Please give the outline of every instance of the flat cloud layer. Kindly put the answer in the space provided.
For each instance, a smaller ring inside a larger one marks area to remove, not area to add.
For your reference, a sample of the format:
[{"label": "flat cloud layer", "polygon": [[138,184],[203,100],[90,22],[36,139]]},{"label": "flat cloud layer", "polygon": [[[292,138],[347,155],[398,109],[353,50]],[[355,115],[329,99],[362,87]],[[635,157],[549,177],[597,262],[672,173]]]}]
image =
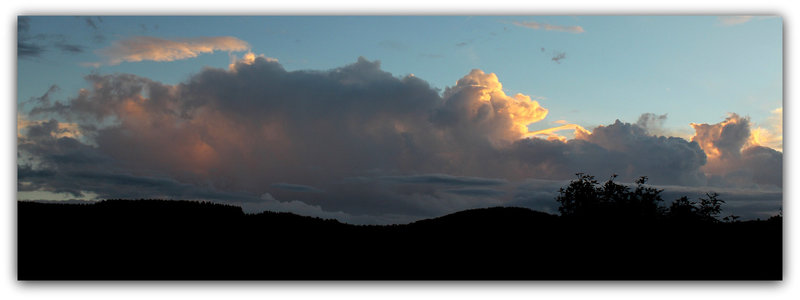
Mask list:
[{"label": "flat cloud layer", "polygon": [[[724,129],[722,134],[713,133],[721,124],[694,127],[699,132],[694,140],[653,135],[646,127],[658,124],[658,118],[644,116],[640,124],[617,122],[588,131],[576,125],[575,140],[529,138],[528,124],[543,120],[549,111],[525,94],[505,95],[497,75],[475,69],[441,93],[415,76],[395,77],[380,69],[380,64],[361,58],[353,64],[327,71],[286,71],[276,60],[249,54],[226,69],[205,69],[179,85],[167,85],[130,74],[93,74],[86,77],[92,87],[65,101],[37,100],[28,118],[53,118],[49,121],[29,121],[19,126],[18,191],[44,190],[80,196],[89,191],[103,198],[166,198],[201,199],[240,204],[252,211],[265,209],[295,212],[359,223],[396,223],[431,217],[469,208],[503,205],[520,205],[551,211],[556,191],[579,171],[603,177],[618,174],[620,180],[630,182],[640,176],[649,176],[651,184],[700,188],[712,185],[728,188],[741,187],[758,190],[769,187],[780,190],[782,154],[769,148],[742,144],[737,140],[750,135],[749,128]],[[739,155],[733,160],[714,160],[707,145]],[[531,180],[549,180],[550,184],[530,186]]]}]

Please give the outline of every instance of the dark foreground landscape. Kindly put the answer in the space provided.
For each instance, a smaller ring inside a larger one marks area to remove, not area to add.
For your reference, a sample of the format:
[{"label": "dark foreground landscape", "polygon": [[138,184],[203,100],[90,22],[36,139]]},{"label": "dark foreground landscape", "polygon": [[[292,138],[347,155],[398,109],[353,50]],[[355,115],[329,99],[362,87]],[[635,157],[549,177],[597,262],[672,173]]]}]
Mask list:
[{"label": "dark foreground landscape", "polygon": [[54,204],[18,201],[18,280],[377,280],[771,280],[782,280],[782,217],[766,220],[734,222],[707,222],[671,220],[629,220],[623,221],[567,218],[521,208],[494,208],[470,210],[404,225],[378,226],[359,226],[285,213],[244,214],[239,207],[198,202],[145,200],[131,201],[119,200],[85,204]]}]

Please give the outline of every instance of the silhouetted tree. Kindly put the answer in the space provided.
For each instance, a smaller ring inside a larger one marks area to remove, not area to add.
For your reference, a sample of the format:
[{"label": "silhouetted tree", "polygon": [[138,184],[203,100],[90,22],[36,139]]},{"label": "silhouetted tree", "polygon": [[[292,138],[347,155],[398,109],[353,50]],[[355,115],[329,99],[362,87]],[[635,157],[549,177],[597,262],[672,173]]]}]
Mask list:
[{"label": "silhouetted tree", "polygon": [[682,197],[672,202],[668,210],[668,215],[671,219],[676,220],[698,220],[697,215],[695,204],[689,200],[687,196],[682,196]]},{"label": "silhouetted tree", "polygon": [[714,192],[710,193],[706,193],[706,197],[700,197],[699,205],[697,210],[699,215],[702,220],[710,222],[718,222],[717,216],[718,217],[721,211],[721,204],[725,203],[724,201],[718,198],[718,194]]},{"label": "silhouetted tree", "polygon": [[[721,205],[726,202],[718,198],[720,197],[717,193],[711,192],[713,193],[706,193],[705,197],[700,197],[698,202],[692,202],[685,196],[682,197],[674,201],[667,212],[667,216],[672,220],[689,221],[719,222],[718,217],[721,211]],[[730,215],[722,220],[732,222],[739,218],[738,216]]]},{"label": "silhouetted tree", "polygon": [[637,185],[633,191],[627,186],[613,182],[617,175],[613,175],[601,186],[593,176],[582,173],[577,173],[577,179],[572,181],[566,188],[561,188],[556,199],[561,205],[559,211],[563,217],[595,218],[648,219],[653,220],[664,214],[664,209],[659,205],[662,200],[660,194],[663,190],[645,186],[648,177],[642,177],[635,181]]},{"label": "silhouetted tree", "polygon": [[[593,176],[582,173],[576,173],[577,179],[571,181],[569,185],[559,189],[559,195],[555,198],[560,204],[559,211],[562,216],[573,218],[599,218],[619,220],[655,220],[665,218],[676,221],[710,222],[708,223],[720,222],[721,205],[726,202],[719,198],[719,194],[712,192],[707,193],[696,202],[690,201],[686,195],[674,201],[669,208],[663,207],[661,194],[663,190],[645,185],[648,179],[645,175],[635,181],[637,187],[633,188],[614,182],[617,175],[613,175],[601,185]],[[735,222],[739,216],[730,215],[722,220],[728,222]]]},{"label": "silhouetted tree", "polygon": [[597,185],[598,183],[593,176],[582,173],[576,173],[577,179],[572,181],[566,188],[563,187],[559,189],[559,194],[556,199],[560,204],[559,211],[562,216],[581,216],[591,211],[595,211],[599,205],[599,198]]}]

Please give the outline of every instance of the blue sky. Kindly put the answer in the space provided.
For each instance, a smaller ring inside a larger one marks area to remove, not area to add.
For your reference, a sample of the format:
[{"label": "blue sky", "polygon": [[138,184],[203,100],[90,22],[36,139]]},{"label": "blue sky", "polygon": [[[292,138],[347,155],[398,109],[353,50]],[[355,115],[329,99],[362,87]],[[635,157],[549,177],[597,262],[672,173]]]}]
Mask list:
[{"label": "blue sky", "polygon": [[[382,69],[398,76],[413,74],[440,89],[454,85],[456,80],[475,68],[497,74],[508,94],[521,93],[535,97],[550,112],[545,120],[531,125],[532,131],[552,126],[547,121],[565,120],[588,127],[610,123],[617,119],[634,123],[641,113],[668,114],[665,127],[692,132],[689,123],[712,123],[721,121],[730,112],[750,116],[754,123],[765,122],[771,111],[782,106],[782,18],[756,17],[744,23],[727,25],[716,16],[635,16],[619,17],[597,16],[438,16],[212,17],[106,17],[92,21],[96,28],[79,16],[31,17],[30,34],[62,35],[68,43],[81,46],[84,51],[77,54],[50,49],[35,59],[18,59],[18,102],[44,94],[53,83],[60,87],[60,97],[70,96],[88,84],[81,78],[90,73],[132,73],[170,84],[178,83],[206,67],[225,68],[230,62],[229,54],[224,51],[166,63],[148,61],[95,68],[80,65],[102,59],[95,52],[118,40],[133,36],[151,36],[169,39],[205,36],[233,36],[249,43],[253,52],[278,59],[287,70],[327,70],[355,62],[359,56],[380,61]],[[530,21],[562,26],[580,26],[584,31],[580,33],[526,28],[513,23]],[[551,59],[556,53],[565,53],[565,58],[557,63]]]}]

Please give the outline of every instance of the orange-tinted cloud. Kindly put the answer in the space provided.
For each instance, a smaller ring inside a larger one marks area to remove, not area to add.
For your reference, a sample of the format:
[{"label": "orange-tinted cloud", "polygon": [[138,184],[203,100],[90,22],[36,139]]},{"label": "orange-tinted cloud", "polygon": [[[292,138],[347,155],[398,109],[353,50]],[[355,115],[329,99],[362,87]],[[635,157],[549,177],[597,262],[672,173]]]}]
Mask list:
[{"label": "orange-tinted cloud", "polygon": [[782,119],[783,121],[783,112],[782,107],[776,109],[771,112],[772,114],[766,121],[765,127],[757,126],[751,130],[751,136],[748,141],[748,145],[768,147],[782,152],[783,148],[782,132],[783,126]]},{"label": "orange-tinted cloud", "polygon": [[531,136],[544,135],[549,139],[554,140],[567,141],[566,137],[554,133],[558,131],[569,130],[574,130],[576,136],[583,135],[587,135],[592,132],[577,124],[570,124],[563,120],[559,120],[558,123],[563,125],[551,128],[549,128],[528,133],[527,136]]},{"label": "orange-tinted cloud", "polygon": [[485,135],[495,146],[507,145],[529,134],[528,125],[542,120],[547,116],[548,110],[543,107],[529,96],[519,93],[512,96],[506,95],[496,74],[474,69],[470,73],[458,80],[455,86],[447,88],[444,93],[444,106],[440,109],[436,119],[457,131],[465,130],[470,132]]},{"label": "orange-tinted cloud", "polygon": [[758,144],[759,139],[763,139],[765,130],[759,130],[753,133],[749,118],[732,113],[724,121],[714,124],[691,124],[697,133],[690,139],[698,143],[707,155],[709,161],[701,168],[711,179],[711,184],[745,186],[755,184],[769,185],[782,187],[782,154],[774,149]]},{"label": "orange-tinted cloud", "polygon": [[[64,101],[33,101],[32,117],[63,119],[78,123],[82,139],[58,135],[65,125],[53,120],[32,125],[21,134],[18,151],[30,159],[18,163],[19,182],[27,182],[17,190],[65,192],[77,195],[90,191],[104,198],[146,198],[213,199],[232,202],[267,202],[252,207],[281,208],[322,214],[341,211],[351,215],[431,217],[467,208],[508,203],[516,195],[509,190],[515,182],[531,178],[568,181],[577,171],[604,176],[616,173],[628,183],[639,176],[650,176],[651,183],[702,186],[707,178],[700,170],[707,158],[701,147],[682,138],[655,136],[636,124],[619,122],[589,130],[564,121],[554,128],[530,132],[526,126],[544,119],[549,111],[527,95],[506,95],[497,75],[474,69],[442,93],[417,76],[398,77],[382,70],[379,62],[360,58],[354,63],[327,71],[287,71],[277,61],[248,53],[227,69],[205,68],[183,83],[171,85],[128,74],[90,74],[88,87]],[[751,147],[742,154],[751,166],[776,157],[765,147]],[[751,178],[768,178],[771,174],[763,167],[755,177],[736,177],[737,184],[752,184]],[[575,139],[559,139],[555,132],[564,129],[576,130]],[[316,193],[297,191],[312,186]],[[549,139],[526,137],[541,134]]]},{"label": "orange-tinted cloud", "polygon": [[267,57],[263,54],[257,55],[252,52],[247,52],[240,58],[234,55],[231,56],[231,64],[229,64],[229,68],[231,71],[235,71],[238,64],[250,65],[254,63],[256,58],[262,58],[269,62],[278,62],[276,58]]},{"label": "orange-tinted cloud", "polygon": [[248,43],[237,38],[228,36],[214,37],[207,37],[176,39],[172,40],[154,37],[139,36],[113,42],[111,46],[98,51],[99,54],[106,57],[108,65],[116,65],[123,62],[156,61],[171,61],[197,57],[202,54],[211,53],[218,51],[247,51],[250,47]]},{"label": "orange-tinted cloud", "polygon": [[[81,132],[77,123],[66,123],[62,122],[57,124],[56,129],[51,132],[50,131],[50,135],[55,138],[67,137],[72,138],[77,138],[81,136]],[[41,126],[49,121],[45,120],[28,120],[26,116],[22,114],[17,114],[17,137],[22,138],[26,135],[29,128],[37,126]]]},{"label": "orange-tinted cloud", "polygon": [[726,120],[716,124],[703,124],[691,123],[690,125],[695,129],[696,133],[691,139],[691,141],[697,142],[705,152],[709,159],[718,159],[738,155],[750,136],[750,123],[749,118],[740,116],[736,114],[731,114]]}]

